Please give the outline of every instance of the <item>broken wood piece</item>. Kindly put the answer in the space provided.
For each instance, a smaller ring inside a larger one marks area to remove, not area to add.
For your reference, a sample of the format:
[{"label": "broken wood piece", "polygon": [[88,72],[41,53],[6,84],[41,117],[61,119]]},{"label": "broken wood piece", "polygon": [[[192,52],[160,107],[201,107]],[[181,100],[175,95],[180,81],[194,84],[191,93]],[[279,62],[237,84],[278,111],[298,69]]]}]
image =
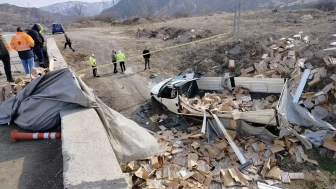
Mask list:
[{"label": "broken wood piece", "polygon": [[275,179],[280,180],[281,180],[281,171],[279,167],[275,166],[272,168],[271,169],[267,174],[266,177]]},{"label": "broken wood piece", "polygon": [[284,183],[291,183],[290,176],[289,178],[289,173],[287,172],[282,171],[281,176],[281,181]]},{"label": "broken wood piece", "polygon": [[192,176],[193,174],[194,176],[194,172],[191,172],[189,171],[184,167],[183,166],[179,172],[182,177],[182,180],[186,180]]},{"label": "broken wood piece", "polygon": [[271,186],[261,182],[257,182],[258,189],[281,189],[281,188],[273,186]]},{"label": "broken wood piece", "polygon": [[196,171],[195,171],[193,175],[192,174],[192,178],[193,178],[198,181],[198,182],[203,183],[205,179],[205,176]]},{"label": "broken wood piece", "polygon": [[318,105],[322,105],[327,103],[328,101],[326,97],[324,96],[326,95],[320,95],[316,97],[315,100],[315,104]]},{"label": "broken wood piece", "polygon": [[304,180],[305,178],[303,173],[289,173],[289,175],[290,179],[295,180]]},{"label": "broken wood piece", "polygon": [[149,179],[149,172],[148,172],[142,167],[140,167],[135,173],[136,176],[138,177],[146,180]]},{"label": "broken wood piece", "polygon": [[205,187],[209,187],[211,182],[213,179],[213,177],[211,176],[207,176],[209,177],[206,177],[203,183],[203,184]]},{"label": "broken wood piece", "polygon": [[268,149],[274,154],[281,151],[285,150],[283,146],[276,144],[274,145],[270,148]]},{"label": "broken wood piece", "polygon": [[251,65],[251,67],[249,67],[245,69],[244,70],[245,73],[249,73],[254,71],[254,69]]},{"label": "broken wood piece", "polygon": [[235,61],[233,60],[229,60],[229,64],[228,68],[235,68]]},{"label": "broken wood piece", "polygon": [[221,169],[220,171],[222,178],[221,176],[222,181],[226,187],[228,187],[235,186],[236,184],[229,171],[229,169]]},{"label": "broken wood piece", "polygon": [[279,145],[283,147],[285,147],[286,146],[284,141],[280,140],[275,140],[274,143],[275,144]]},{"label": "broken wood piece", "polygon": [[191,170],[193,169],[193,167],[197,166],[197,162],[199,157],[198,158],[198,154],[194,153],[189,153],[188,156],[188,169]]},{"label": "broken wood piece", "polygon": [[228,169],[230,174],[231,174],[231,177],[237,182],[241,185],[244,186],[249,186],[249,184],[247,180],[246,180],[242,174],[238,169],[237,167],[233,167],[235,168],[230,168]]},{"label": "broken wood piece", "polygon": [[311,102],[311,100],[308,100],[308,99],[303,102],[303,103],[306,108],[311,109],[314,107],[314,103]]},{"label": "broken wood piece", "polygon": [[214,144],[214,148],[215,147],[222,150],[226,148],[227,147],[227,143],[223,141],[224,142],[216,143]]},{"label": "broken wood piece", "polygon": [[265,162],[262,169],[261,174],[263,178],[265,178],[267,171],[270,170],[271,165],[270,164],[270,158],[268,158]]},{"label": "broken wood piece", "polygon": [[161,167],[161,164],[158,156],[155,156],[151,158],[151,163],[154,169],[155,167],[156,169]]},{"label": "broken wood piece", "polygon": [[319,83],[321,80],[319,76],[317,76],[315,77],[314,75],[314,79],[308,83],[309,84],[307,85],[311,87]]},{"label": "broken wood piece", "polygon": [[326,148],[336,152],[336,142],[332,140],[328,139],[327,138],[324,142],[323,146]]}]

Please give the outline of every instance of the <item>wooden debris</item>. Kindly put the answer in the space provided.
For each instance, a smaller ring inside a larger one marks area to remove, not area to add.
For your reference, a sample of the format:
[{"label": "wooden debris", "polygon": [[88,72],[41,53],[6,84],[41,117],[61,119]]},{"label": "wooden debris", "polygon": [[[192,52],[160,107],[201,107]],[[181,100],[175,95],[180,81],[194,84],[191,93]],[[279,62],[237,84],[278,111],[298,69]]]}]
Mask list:
[{"label": "wooden debris", "polygon": [[326,148],[336,152],[336,142],[332,140],[328,139],[327,138],[324,142],[323,146]]},{"label": "wooden debris", "polygon": [[228,187],[235,186],[236,184],[229,171],[229,169],[221,169],[220,173],[221,172],[222,181],[226,187]]},{"label": "wooden debris", "polygon": [[303,173],[289,173],[289,176],[291,180],[304,180],[305,178]]},{"label": "wooden debris", "polygon": [[291,183],[290,177],[288,172],[284,172],[284,170],[281,174],[281,181],[284,183]]},{"label": "wooden debris", "polygon": [[149,179],[149,173],[142,167],[140,167],[135,173],[136,176],[138,177],[147,180],[145,179]]},{"label": "wooden debris", "polygon": [[267,174],[266,177],[271,178],[278,179],[276,180],[281,180],[281,171],[279,167],[275,166],[272,168],[271,169]]},{"label": "wooden debris", "polygon": [[270,148],[269,148],[272,153],[274,154],[281,151],[285,150],[283,146],[276,144],[274,145]]},{"label": "wooden debris", "polygon": [[235,61],[233,60],[229,60],[229,64],[228,68],[235,68]]}]

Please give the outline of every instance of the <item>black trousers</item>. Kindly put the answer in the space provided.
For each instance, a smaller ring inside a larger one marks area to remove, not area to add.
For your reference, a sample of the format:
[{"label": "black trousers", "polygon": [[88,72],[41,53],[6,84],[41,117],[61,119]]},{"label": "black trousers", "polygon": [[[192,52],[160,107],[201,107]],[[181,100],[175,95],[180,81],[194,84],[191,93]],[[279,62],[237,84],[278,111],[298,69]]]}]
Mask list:
[{"label": "black trousers", "polygon": [[117,64],[118,63],[114,62],[114,73],[115,73],[119,72],[117,70]]},{"label": "black trousers", "polygon": [[126,71],[125,64],[125,62],[123,61],[121,62],[120,63],[121,70],[122,72]]},{"label": "black trousers", "polygon": [[72,48],[71,44],[72,46],[72,43],[65,43],[64,49],[66,49],[66,48],[68,44],[69,48],[73,50],[74,53],[76,51]]},{"label": "black trousers", "polygon": [[97,75],[97,70],[96,66],[92,66],[93,72],[93,76],[96,77]]},{"label": "black trousers", "polygon": [[144,58],[145,60],[145,69],[147,69],[147,64],[149,69],[150,69],[150,58]]},{"label": "black trousers", "polygon": [[9,82],[13,81],[11,70],[10,59],[10,55],[2,55],[1,57],[0,55],[0,60],[3,62],[4,66],[5,73],[7,78],[8,83]]},{"label": "black trousers", "polygon": [[42,45],[35,45],[33,48],[34,55],[35,54],[38,58],[39,64],[42,66],[44,66],[44,57],[43,50],[41,46]]}]

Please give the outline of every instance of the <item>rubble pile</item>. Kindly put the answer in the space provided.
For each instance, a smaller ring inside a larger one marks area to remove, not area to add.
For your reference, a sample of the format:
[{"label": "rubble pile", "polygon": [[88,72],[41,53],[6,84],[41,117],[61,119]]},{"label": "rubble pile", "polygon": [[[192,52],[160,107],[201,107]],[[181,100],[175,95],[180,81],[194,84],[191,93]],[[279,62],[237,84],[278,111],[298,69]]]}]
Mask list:
[{"label": "rubble pile", "polygon": [[16,78],[14,82],[15,83],[11,83],[1,88],[0,97],[0,103],[1,103],[7,99],[15,95],[19,92],[33,80],[31,79],[38,77],[48,72],[49,71],[48,69],[40,68],[33,68],[32,72],[33,78],[29,76],[21,77],[23,78]]},{"label": "rubble pile", "polygon": [[131,185],[136,188],[185,188],[208,188],[211,182],[215,181],[222,184],[226,187],[237,186],[241,186],[246,187],[257,184],[281,185],[283,183],[289,183],[295,179],[304,179],[303,173],[291,173],[282,171],[277,165],[277,160],[276,155],[281,158],[285,155],[291,155],[293,159],[300,163],[307,162],[317,165],[317,161],[309,159],[304,148],[296,137],[289,136],[281,140],[275,140],[274,143],[262,141],[255,137],[240,139],[236,138],[236,131],[229,131],[230,135],[246,158],[252,165],[240,171],[238,158],[231,147],[226,140],[219,139],[210,144],[200,132],[198,127],[189,127],[188,132],[184,133],[175,129],[159,131],[157,138],[162,150],[160,155],[151,157],[145,160],[133,161],[123,165],[122,167],[125,172],[129,173],[132,179]]},{"label": "rubble pile", "polygon": [[[323,79],[327,77],[327,71],[325,67],[314,67],[310,62],[306,62],[307,58],[298,58],[297,53],[292,49],[297,46],[301,46],[313,43],[309,38],[309,36],[302,37],[303,33],[299,31],[299,34],[292,37],[294,38],[284,38],[280,39],[278,44],[275,44],[269,47],[269,53],[262,56],[262,60],[258,63],[256,63],[252,66],[242,70],[240,77],[270,78],[288,78],[287,85],[292,95],[295,95],[300,83],[303,82],[303,87],[306,85],[306,81],[308,87],[312,87],[318,85]],[[336,81],[336,73],[330,77],[334,81],[327,85],[320,91],[308,92],[302,93],[303,88],[302,87],[300,99],[297,103],[308,110],[315,116],[321,119],[326,118],[329,114],[334,112],[335,106],[328,104],[328,95],[330,92],[336,99],[336,93],[335,89]],[[336,58],[328,56],[323,59],[327,67],[336,67]],[[309,74],[305,79],[303,70],[309,70]],[[234,63],[229,64],[233,65]]]},{"label": "rubble pile", "polygon": [[[240,86],[236,86],[231,93],[228,89],[223,90],[221,94],[215,93],[206,93],[203,98],[197,97],[189,99],[184,96],[181,97],[185,100],[187,105],[191,105],[194,108],[198,110],[203,110],[208,109],[217,112],[238,112],[255,111],[267,109],[275,109],[278,103],[276,95],[271,95],[265,98],[259,99],[252,99],[248,89],[246,89]],[[183,107],[182,112],[185,113],[190,113]]]}]

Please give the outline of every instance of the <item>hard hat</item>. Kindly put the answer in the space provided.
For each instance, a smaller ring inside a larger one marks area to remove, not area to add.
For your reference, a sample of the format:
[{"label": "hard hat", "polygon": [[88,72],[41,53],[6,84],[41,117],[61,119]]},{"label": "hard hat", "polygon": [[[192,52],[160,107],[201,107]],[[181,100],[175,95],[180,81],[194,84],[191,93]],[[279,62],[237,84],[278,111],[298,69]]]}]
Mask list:
[{"label": "hard hat", "polygon": [[121,51],[118,51],[118,53],[121,53]]},{"label": "hard hat", "polygon": [[91,54],[92,57],[94,57],[94,54]]}]

